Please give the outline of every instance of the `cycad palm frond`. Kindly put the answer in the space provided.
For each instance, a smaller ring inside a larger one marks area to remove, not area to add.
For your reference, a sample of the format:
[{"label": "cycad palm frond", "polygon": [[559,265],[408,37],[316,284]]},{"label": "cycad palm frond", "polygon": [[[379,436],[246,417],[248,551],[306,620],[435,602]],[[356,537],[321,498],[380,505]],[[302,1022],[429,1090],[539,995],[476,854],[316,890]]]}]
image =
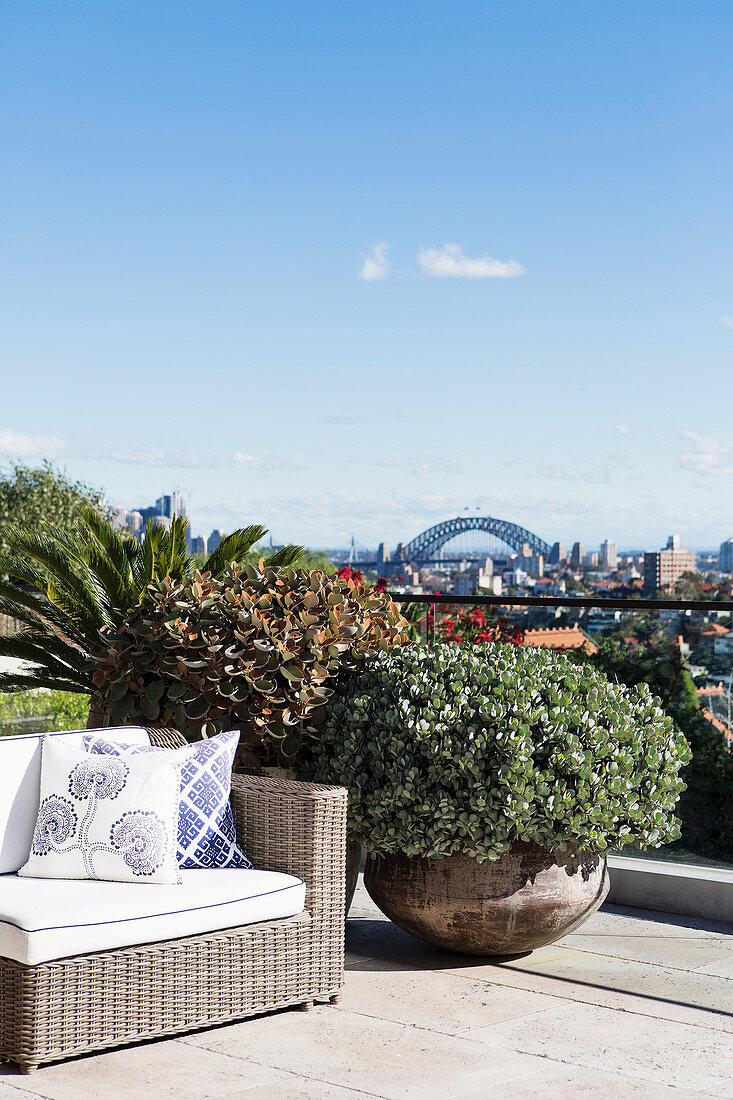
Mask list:
[{"label": "cycad palm frond", "polygon": [[278,567],[285,568],[294,565],[303,555],[306,552],[304,547],[293,545],[287,545],[276,551],[264,560],[264,564],[269,567]]},{"label": "cycad palm frond", "polygon": [[[69,550],[66,536],[59,532],[47,530],[25,532],[16,527],[8,529],[6,540],[15,554],[20,554],[45,570],[49,579],[37,586],[56,606],[61,606],[60,599],[66,604],[63,608],[72,620],[80,624],[98,621],[100,625],[110,625],[109,600],[104,593],[103,586],[84,563],[79,561],[78,547]],[[12,576],[18,574],[9,569]]]},{"label": "cycad palm frond", "polygon": [[209,572],[216,577],[220,577],[232,561],[241,562],[252,547],[267,534],[267,529],[260,525],[251,525],[245,528],[237,530],[222,540],[209,557],[203,567],[202,572]]},{"label": "cycad palm frond", "polygon": [[28,667],[21,673],[0,673],[0,692],[12,692],[30,690],[37,688],[45,688],[86,695],[90,693],[90,688],[76,680],[70,680],[50,675],[42,668]]},{"label": "cycad palm frond", "polygon": [[28,632],[21,632],[0,638],[0,656],[33,663],[46,675],[67,680],[72,679],[87,683],[90,691],[92,686],[91,674],[85,654],[52,635],[32,634]]}]

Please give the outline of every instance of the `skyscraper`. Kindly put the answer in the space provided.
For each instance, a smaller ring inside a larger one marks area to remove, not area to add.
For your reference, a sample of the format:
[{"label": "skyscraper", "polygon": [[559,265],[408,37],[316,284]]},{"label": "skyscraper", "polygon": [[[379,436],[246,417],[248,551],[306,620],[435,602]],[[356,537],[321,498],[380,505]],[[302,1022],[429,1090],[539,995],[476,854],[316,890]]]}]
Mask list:
[{"label": "skyscraper", "polygon": [[719,567],[721,571],[728,572],[733,571],[733,538],[730,538],[721,543],[719,553]]},{"label": "skyscraper", "polygon": [[600,548],[599,561],[602,566],[610,570],[616,570],[618,563],[616,544],[607,539],[601,543]]}]

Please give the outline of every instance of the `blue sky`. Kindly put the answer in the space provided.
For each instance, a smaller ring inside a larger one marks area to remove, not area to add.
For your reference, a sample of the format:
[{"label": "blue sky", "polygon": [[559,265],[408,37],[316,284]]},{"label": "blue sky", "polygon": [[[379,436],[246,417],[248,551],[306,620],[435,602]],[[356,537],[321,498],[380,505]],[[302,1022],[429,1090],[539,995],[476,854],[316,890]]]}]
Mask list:
[{"label": "blue sky", "polygon": [[52,459],[70,473],[104,487],[112,501],[134,507],[177,485],[189,495],[195,533],[263,521],[276,538],[319,546],[404,540],[468,507],[522,524],[546,539],[654,547],[675,530],[692,547],[714,546],[733,533],[733,247],[733,10],[726,4],[626,2],[391,3],[69,2],[13,0],[0,8],[0,70],[3,219],[0,461]]}]

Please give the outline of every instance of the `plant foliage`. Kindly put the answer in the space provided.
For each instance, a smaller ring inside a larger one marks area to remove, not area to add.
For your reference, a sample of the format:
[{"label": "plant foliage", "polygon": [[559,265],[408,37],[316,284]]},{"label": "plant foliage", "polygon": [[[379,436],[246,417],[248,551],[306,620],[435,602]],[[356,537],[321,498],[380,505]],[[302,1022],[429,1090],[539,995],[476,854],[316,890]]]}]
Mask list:
[{"label": "plant foliage", "polygon": [[[142,544],[116,530],[95,508],[83,503],[72,533],[47,522],[38,528],[15,525],[5,530],[6,551],[0,555],[0,612],[23,625],[18,632],[0,638],[0,657],[16,658],[26,664],[20,672],[0,674],[0,690],[12,691],[40,687],[89,694],[93,688],[92,673],[95,661],[103,652],[105,644],[99,632],[120,625],[130,610],[147,600],[149,587],[166,579],[178,584],[195,572],[195,561],[186,549],[186,520],[175,516],[169,529],[149,523]],[[253,525],[235,532],[220,544],[205,563],[205,569],[216,577],[226,574],[232,562],[247,554],[252,545],[267,532],[263,526]],[[280,565],[290,565],[299,558],[303,548],[290,546],[280,550],[269,559]]]},{"label": "plant foliage", "polygon": [[532,841],[549,850],[576,846],[593,852],[633,844],[642,848],[662,844],[679,836],[679,825],[672,812],[683,786],[678,771],[691,757],[686,741],[643,684],[632,690],[615,686],[599,671],[578,667],[550,651],[491,643],[461,647],[444,643],[431,648],[413,646],[379,655],[361,674],[338,684],[304,775],[350,788],[349,834],[374,852],[439,857],[462,851],[481,860],[499,858],[515,840]]},{"label": "plant foliage", "polygon": [[191,739],[242,726],[242,744],[260,763],[291,762],[313,737],[338,674],[359,668],[363,660],[406,640],[399,611],[389,598],[350,580],[303,569],[284,569],[261,563],[259,569],[250,565],[231,567],[222,579],[203,573],[179,582],[166,579],[149,586],[149,600],[131,610],[119,625],[103,630],[104,651],[97,660],[92,705],[112,725],[138,721],[176,727]]},{"label": "plant foliage", "polygon": [[597,653],[590,656],[576,650],[569,659],[598,668],[612,679],[633,688],[638,684],[646,683],[676,724],[683,732],[692,750],[692,760],[685,773],[686,789],[680,799],[678,811],[682,824],[682,836],[678,844],[687,852],[713,860],[733,861],[733,756],[722,735],[704,717],[694,684],[677,651],[669,646],[657,649],[648,644],[631,654],[613,641],[602,640]]},{"label": "plant foliage", "polygon": [[23,734],[55,730],[69,730],[83,728],[86,724],[89,705],[88,697],[59,691],[32,690],[7,694],[0,693],[0,734]]},{"label": "plant foliage", "polygon": [[5,549],[5,530],[15,525],[21,525],[26,529],[38,527],[44,522],[50,522],[68,533],[72,531],[79,517],[83,504],[107,518],[111,518],[111,513],[105,502],[103,492],[80,481],[73,481],[47,461],[37,468],[16,463],[5,473],[0,473],[0,549]]}]

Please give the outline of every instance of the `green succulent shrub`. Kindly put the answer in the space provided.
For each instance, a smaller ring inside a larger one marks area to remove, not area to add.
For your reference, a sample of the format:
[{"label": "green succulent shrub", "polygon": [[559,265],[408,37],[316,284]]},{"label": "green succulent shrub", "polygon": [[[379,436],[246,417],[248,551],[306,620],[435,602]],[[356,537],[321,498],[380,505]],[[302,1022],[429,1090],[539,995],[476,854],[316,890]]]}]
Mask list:
[{"label": "green succulent shrub", "polygon": [[687,743],[644,684],[632,689],[613,684],[598,670],[578,667],[552,651],[491,643],[463,647],[443,643],[432,647],[412,646],[378,655],[362,673],[337,685],[311,758],[301,770],[304,776],[350,788],[349,833],[375,853],[443,857],[460,850],[481,860],[499,858],[516,840],[533,841],[545,849],[577,848],[594,852],[633,844],[643,849],[676,839],[680,827],[672,812],[683,786],[678,770],[691,758]]},{"label": "green succulent shrub", "polygon": [[260,563],[260,567],[232,565],[222,578],[202,573],[175,583],[170,577],[149,586],[146,601],[129,612],[118,626],[102,630],[103,649],[93,674],[92,710],[102,713],[104,724],[143,723],[176,727],[191,739],[238,727],[243,730],[241,763],[291,763],[313,740],[337,676],[357,669],[378,651],[403,644],[405,624],[395,604],[386,596],[348,579],[304,569],[284,569]]}]

